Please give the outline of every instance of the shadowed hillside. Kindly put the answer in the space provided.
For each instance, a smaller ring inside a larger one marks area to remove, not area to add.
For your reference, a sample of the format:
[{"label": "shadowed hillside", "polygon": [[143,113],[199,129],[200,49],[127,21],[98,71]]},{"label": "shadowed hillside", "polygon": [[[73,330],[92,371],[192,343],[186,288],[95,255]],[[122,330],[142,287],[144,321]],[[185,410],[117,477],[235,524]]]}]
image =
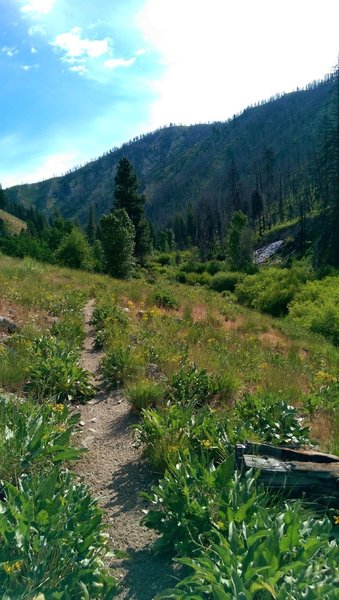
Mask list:
[{"label": "shadowed hillside", "polygon": [[239,189],[241,207],[247,204],[259,177],[263,188],[268,177],[268,156],[271,161],[269,177],[273,193],[287,195],[289,189],[305,177],[303,168],[308,160],[315,155],[318,145],[319,123],[328,99],[332,81],[328,80],[312,85],[307,89],[287,94],[257,106],[246,109],[243,113],[224,123],[186,126],[171,126],[140,137],[117,149],[113,149],[100,158],[68,174],[38,183],[16,186],[5,191],[10,202],[19,202],[50,214],[58,207],[65,218],[76,218],[82,223],[86,223],[89,206],[93,205],[97,216],[108,211],[112,205],[115,167],[124,155],[132,162],[148,200],[147,212],[153,222],[159,224],[164,223],[174,214],[184,209],[190,203],[209,202],[211,198],[227,208],[234,200],[234,185]]}]

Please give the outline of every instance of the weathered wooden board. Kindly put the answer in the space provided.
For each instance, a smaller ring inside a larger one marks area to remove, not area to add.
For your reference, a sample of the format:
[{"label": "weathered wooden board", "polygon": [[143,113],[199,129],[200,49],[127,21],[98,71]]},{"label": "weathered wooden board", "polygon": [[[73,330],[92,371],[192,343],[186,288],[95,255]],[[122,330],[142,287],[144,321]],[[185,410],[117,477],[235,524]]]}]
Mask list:
[{"label": "weathered wooden board", "polygon": [[284,447],[276,447],[265,444],[248,443],[236,445],[235,459],[237,468],[246,470],[253,468],[260,470],[259,480],[269,487],[275,489],[279,488],[286,491],[290,497],[305,495],[310,496],[326,504],[336,504],[339,500],[339,457],[310,450],[303,450]]}]

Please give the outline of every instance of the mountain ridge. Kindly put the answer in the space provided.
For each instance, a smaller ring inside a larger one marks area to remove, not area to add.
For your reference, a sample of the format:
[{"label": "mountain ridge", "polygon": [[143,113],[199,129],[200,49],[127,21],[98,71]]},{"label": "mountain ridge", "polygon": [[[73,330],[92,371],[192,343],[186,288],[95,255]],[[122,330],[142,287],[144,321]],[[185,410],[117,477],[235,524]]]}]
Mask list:
[{"label": "mountain ridge", "polygon": [[97,217],[109,211],[113,203],[114,177],[117,164],[124,155],[132,162],[139,179],[141,191],[146,194],[148,201],[146,207],[149,218],[157,225],[163,225],[177,213],[186,210],[189,204],[196,206],[202,201],[208,202],[211,197],[221,205],[228,206],[230,202],[230,171],[236,174],[241,195],[241,204],[248,204],[258,176],[265,178],[264,152],[269,148],[272,153],[274,164],[275,193],[278,193],[278,180],[283,181],[285,196],[290,186],[301,178],[307,162],[317,151],[320,122],[328,100],[332,82],[330,76],[324,80],[311,85],[304,89],[281,95],[261,104],[247,108],[241,113],[228,121],[193,125],[172,125],[141,136],[111,151],[72,172],[37,183],[14,186],[5,191],[10,201],[34,207],[48,215],[58,209],[64,217],[77,220],[82,224],[86,223],[89,207],[93,204]]}]

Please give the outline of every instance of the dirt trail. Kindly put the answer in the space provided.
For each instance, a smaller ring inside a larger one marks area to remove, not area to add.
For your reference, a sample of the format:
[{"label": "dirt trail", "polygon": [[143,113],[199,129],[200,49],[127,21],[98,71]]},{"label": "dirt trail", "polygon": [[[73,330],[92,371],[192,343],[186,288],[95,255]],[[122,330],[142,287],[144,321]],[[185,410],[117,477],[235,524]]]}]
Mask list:
[{"label": "dirt trail", "polygon": [[81,418],[80,444],[88,448],[88,452],[76,467],[77,474],[90,486],[93,495],[99,499],[100,506],[105,509],[105,521],[108,525],[111,547],[128,553],[128,559],[114,560],[110,565],[122,580],[122,590],[117,599],[151,600],[160,591],[174,584],[172,571],[169,562],[153,556],[150,547],[155,538],[155,533],[139,525],[145,503],[140,496],[141,491],[149,490],[154,481],[150,468],[143,459],[141,449],[133,445],[133,432],[128,428],[139,419],[130,409],[128,402],[119,391],[108,394],[100,388],[97,372],[102,353],[93,350],[92,344],[94,336],[90,323],[94,302],[89,300],[85,308],[85,326],[86,336],[82,358],[82,366],[93,374],[93,380],[97,390],[95,397],[86,405],[79,407]]}]

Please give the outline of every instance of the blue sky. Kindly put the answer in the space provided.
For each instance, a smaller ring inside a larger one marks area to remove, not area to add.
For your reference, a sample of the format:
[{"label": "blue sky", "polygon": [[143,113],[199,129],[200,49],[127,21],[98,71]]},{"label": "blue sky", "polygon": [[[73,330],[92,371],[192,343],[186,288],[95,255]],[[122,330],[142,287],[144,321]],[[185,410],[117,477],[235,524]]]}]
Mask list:
[{"label": "blue sky", "polygon": [[4,187],[23,182],[32,182],[58,174],[136,136],[172,122],[187,123],[224,120],[251,104],[282,91],[289,91],[321,77],[335,65],[339,48],[339,2],[335,0],[179,0],[0,0],[0,66],[2,82],[0,94],[0,181]]}]

